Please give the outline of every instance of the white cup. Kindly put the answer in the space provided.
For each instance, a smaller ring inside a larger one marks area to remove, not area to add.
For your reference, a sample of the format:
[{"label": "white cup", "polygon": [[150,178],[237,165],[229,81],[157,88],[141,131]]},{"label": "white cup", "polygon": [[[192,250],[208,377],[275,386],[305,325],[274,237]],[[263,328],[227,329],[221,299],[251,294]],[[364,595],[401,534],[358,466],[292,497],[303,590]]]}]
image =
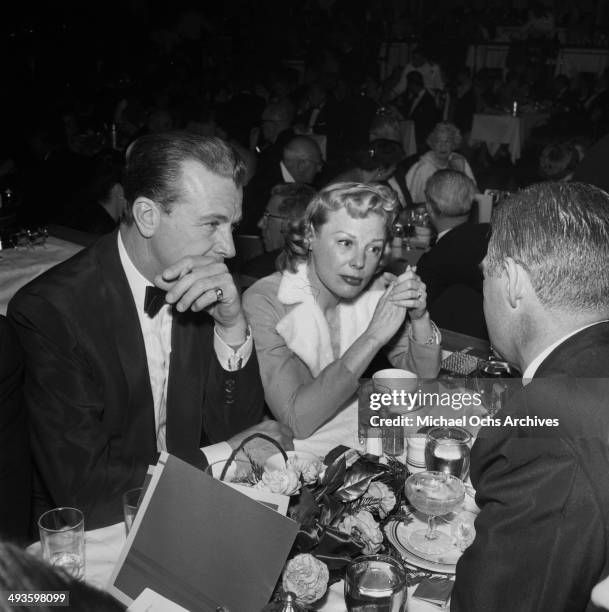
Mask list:
[{"label": "white cup", "polygon": [[386,388],[399,391],[403,390],[407,392],[412,392],[417,389],[418,377],[416,373],[402,369],[384,369],[373,374],[372,379],[374,384]]}]

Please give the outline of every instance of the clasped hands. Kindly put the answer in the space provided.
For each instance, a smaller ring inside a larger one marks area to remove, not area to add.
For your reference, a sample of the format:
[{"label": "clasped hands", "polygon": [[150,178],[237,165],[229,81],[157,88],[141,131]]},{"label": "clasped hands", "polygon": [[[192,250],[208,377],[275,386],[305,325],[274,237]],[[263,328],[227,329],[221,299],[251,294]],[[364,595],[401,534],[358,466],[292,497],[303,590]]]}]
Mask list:
[{"label": "clasped hands", "polygon": [[240,294],[226,265],[218,258],[207,256],[184,257],[155,277],[154,281],[156,286],[167,291],[166,300],[169,304],[174,304],[179,313],[189,310],[196,312],[205,310],[215,319],[217,332],[225,342],[232,346],[239,346],[245,342],[247,325],[241,306]]}]

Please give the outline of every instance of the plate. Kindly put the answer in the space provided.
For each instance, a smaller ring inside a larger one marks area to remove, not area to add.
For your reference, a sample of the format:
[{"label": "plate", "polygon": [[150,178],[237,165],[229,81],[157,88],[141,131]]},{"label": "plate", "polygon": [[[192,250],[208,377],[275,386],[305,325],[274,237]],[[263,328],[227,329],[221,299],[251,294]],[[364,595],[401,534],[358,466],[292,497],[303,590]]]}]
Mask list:
[{"label": "plate", "polygon": [[[414,513],[410,515],[413,519],[409,524],[402,521],[391,521],[385,526],[385,531],[389,540],[402,556],[405,561],[411,565],[426,570],[438,573],[455,574],[456,564],[462,553],[455,545],[448,552],[441,555],[427,555],[413,548],[409,541],[410,533],[419,529],[427,529],[427,520],[423,521],[418,515]],[[437,529],[450,535],[450,524],[446,523],[441,519],[437,519]]]},{"label": "plate", "polygon": [[[286,454],[288,459],[293,458],[297,461],[303,461],[309,463],[321,463],[321,460],[318,456],[311,453],[300,451],[287,451]],[[283,470],[285,467],[285,462],[281,453],[277,453],[267,459],[264,465],[265,469],[270,471],[275,470]]]}]

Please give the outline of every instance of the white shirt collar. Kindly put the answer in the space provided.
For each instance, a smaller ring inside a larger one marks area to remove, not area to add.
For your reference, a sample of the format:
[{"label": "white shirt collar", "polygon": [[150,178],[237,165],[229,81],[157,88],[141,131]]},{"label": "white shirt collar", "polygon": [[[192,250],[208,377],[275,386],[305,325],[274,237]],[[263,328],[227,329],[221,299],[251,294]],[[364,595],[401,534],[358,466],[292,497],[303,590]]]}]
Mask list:
[{"label": "white shirt collar", "polygon": [[572,336],[592,326],[607,322],[608,321],[599,321],[581,327],[563,336],[549,346],[540,353],[532,360],[524,371],[522,381],[524,386],[530,383],[540,365],[550,354],[553,350]]},{"label": "white shirt collar", "polygon": [[454,228],[448,228],[437,234],[436,243],[452,229]]},{"label": "white shirt collar", "polygon": [[280,161],[280,167],[282,175],[284,182],[289,183],[293,183],[297,182],[295,180],[283,162],[284,161]]},{"label": "white shirt collar", "polygon": [[120,260],[124,270],[132,293],[134,298],[138,313],[144,312],[144,308],[146,287],[153,285],[147,280],[135,266],[129,256],[125,247],[120,231],[119,230],[117,241]]}]

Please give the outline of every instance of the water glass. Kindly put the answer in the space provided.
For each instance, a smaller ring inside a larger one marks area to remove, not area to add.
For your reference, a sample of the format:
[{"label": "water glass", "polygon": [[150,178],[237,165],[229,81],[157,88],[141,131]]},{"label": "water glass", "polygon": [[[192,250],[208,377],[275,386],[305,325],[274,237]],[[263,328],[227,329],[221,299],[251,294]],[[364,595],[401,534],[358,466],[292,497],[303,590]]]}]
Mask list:
[{"label": "water glass", "polygon": [[481,397],[482,402],[489,415],[493,416],[504,406],[508,396],[509,384],[506,379],[513,377],[509,364],[502,361],[490,359],[486,361],[481,362],[476,372],[475,380],[476,388]]},{"label": "water glass", "polygon": [[397,559],[384,555],[371,555],[357,558],[350,563],[346,571],[344,592],[347,612],[367,612],[371,610],[382,612],[405,612],[407,603],[406,573],[404,567]]},{"label": "water glass", "polygon": [[128,535],[140,504],[143,489],[140,487],[132,489],[123,494],[123,512],[126,531]]},{"label": "water glass", "polygon": [[41,515],[38,521],[43,558],[52,565],[61,568],[74,577],[81,580],[84,576],[85,560],[84,516],[82,512],[76,508],[62,507],[50,510]]},{"label": "water glass", "polygon": [[427,469],[453,475],[458,478],[463,479],[467,476],[470,459],[470,443],[473,437],[467,430],[457,427],[435,427],[428,432],[425,450],[425,460]]}]

